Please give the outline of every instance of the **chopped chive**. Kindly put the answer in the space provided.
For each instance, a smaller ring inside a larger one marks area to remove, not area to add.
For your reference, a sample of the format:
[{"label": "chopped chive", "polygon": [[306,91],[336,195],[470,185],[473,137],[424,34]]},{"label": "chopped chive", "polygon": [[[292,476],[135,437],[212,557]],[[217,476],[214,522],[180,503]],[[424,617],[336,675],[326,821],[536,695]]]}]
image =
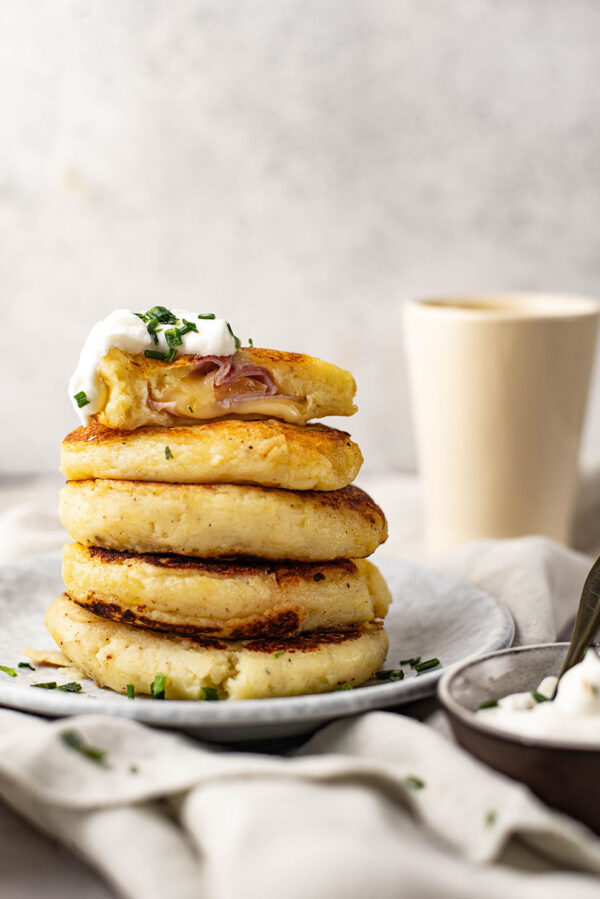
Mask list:
[{"label": "chopped chive", "polygon": [[400,660],[399,664],[403,666],[408,664],[412,668],[421,661],[422,656],[418,656],[418,657]]},{"label": "chopped chive", "polygon": [[148,358],[157,359],[163,361],[167,361],[167,354],[163,352],[159,351],[149,350],[145,350],[144,355]]},{"label": "chopped chive", "polygon": [[417,790],[421,789],[425,787],[425,783],[422,779],[417,776],[413,775],[409,775],[404,778],[404,783],[411,788]]},{"label": "chopped chive", "polygon": [[74,398],[77,404],[78,408],[82,408],[91,402],[84,391],[81,391],[74,395]]},{"label": "chopped chive", "polygon": [[180,331],[178,328],[172,328],[166,330],[164,335],[168,346],[172,348],[179,346],[183,343]]},{"label": "chopped chive", "polygon": [[147,323],[149,318],[147,314],[145,313],[133,313],[136,317],[140,318],[144,323]]},{"label": "chopped chive", "polygon": [[484,702],[479,706],[479,710],[487,709],[496,707],[500,704],[497,699],[491,699]]},{"label": "chopped chive", "polygon": [[30,671],[35,671],[36,669],[29,663],[23,662],[19,662],[18,665],[19,668],[26,668],[32,670]]},{"label": "chopped chive", "polygon": [[248,346],[252,348],[254,346],[252,338],[248,338]]},{"label": "chopped chive", "polygon": [[435,658],[431,658],[431,659],[418,663],[413,666],[414,670],[419,674],[433,669],[441,666],[439,659]]},{"label": "chopped chive", "polygon": [[204,685],[201,689],[203,694],[203,699],[206,701],[218,701],[219,697],[217,689],[213,687],[204,687]]},{"label": "chopped chive", "polygon": [[193,412],[194,411],[192,406],[190,405],[189,404],[188,409],[192,414]]},{"label": "chopped chive", "polygon": [[532,690],[531,693],[532,698],[538,703],[549,701],[549,698],[542,694],[536,690]]},{"label": "chopped chive", "polygon": [[160,323],[167,324],[176,324],[178,320],[174,314],[164,306],[157,305],[150,309],[147,314],[156,318]]},{"label": "chopped chive", "polygon": [[335,688],[336,693],[337,692],[341,691],[345,691],[354,689],[354,685],[350,684],[346,683],[348,684],[343,684]]},{"label": "chopped chive", "polygon": [[173,459],[173,455],[171,450],[169,446],[165,446],[165,458],[168,460]]},{"label": "chopped chive", "polygon": [[0,671],[4,672],[6,674],[11,677],[16,677],[17,675],[17,671],[13,668],[8,666],[0,665]]},{"label": "chopped chive", "polygon": [[485,818],[485,825],[488,827],[493,826],[497,821],[498,816],[496,810],[492,809],[487,811]]},{"label": "chopped chive", "polygon": [[216,317],[215,313],[209,313],[207,314],[198,314],[198,319],[205,320],[214,320]]},{"label": "chopped chive", "polygon": [[107,754],[106,750],[87,744],[81,734],[74,730],[65,730],[60,733],[61,740],[68,747],[78,752],[91,761],[100,764],[104,763]]},{"label": "chopped chive", "polygon": [[161,673],[157,673],[151,685],[151,695],[153,699],[160,700],[165,700],[165,689],[167,680],[167,676]]},{"label": "chopped chive", "polygon": [[158,319],[155,317],[150,317],[147,322],[147,330],[153,340],[155,344],[158,344],[157,327],[159,323]]},{"label": "chopped chive", "polygon": [[82,688],[80,683],[75,682],[69,682],[58,686],[58,689],[67,692],[71,692],[75,693],[80,692]]},{"label": "chopped chive", "polygon": [[274,658],[278,658],[282,656],[284,653],[284,651],[279,651],[274,654]]},{"label": "chopped chive", "polygon": [[196,324],[185,319],[182,319],[184,325],[179,330],[180,335],[184,335],[191,331],[198,333],[197,325]]},{"label": "chopped chive", "polygon": [[126,688],[127,690],[127,695],[128,699],[134,699],[135,697],[135,688],[134,684],[129,683]]},{"label": "chopped chive", "polygon": [[236,351],[240,348],[241,344],[241,340],[234,333],[229,322],[226,322],[226,325],[231,336],[233,337]]},{"label": "chopped chive", "polygon": [[53,681],[51,682],[43,682],[31,684],[30,686],[39,688],[48,689],[57,689],[57,682]]},{"label": "chopped chive", "polygon": [[177,350],[176,347],[171,347],[167,354],[166,355],[166,360],[169,364],[170,363],[174,360],[177,354]]},{"label": "chopped chive", "polygon": [[400,669],[385,669],[376,672],[376,679],[383,681],[398,681],[404,679],[404,672]]}]

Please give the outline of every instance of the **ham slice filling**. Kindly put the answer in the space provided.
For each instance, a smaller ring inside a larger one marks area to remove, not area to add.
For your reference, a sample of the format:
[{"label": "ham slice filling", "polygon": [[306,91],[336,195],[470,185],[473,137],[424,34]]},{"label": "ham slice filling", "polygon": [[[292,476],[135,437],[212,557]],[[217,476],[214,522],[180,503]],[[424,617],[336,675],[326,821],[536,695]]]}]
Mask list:
[{"label": "ham slice filling", "polygon": [[[267,369],[250,363],[239,363],[231,356],[206,355],[198,358],[191,368],[192,372],[201,375],[206,375],[216,372],[212,385],[221,393],[216,400],[222,408],[230,410],[248,401],[277,396],[278,399],[294,401],[301,398],[278,394],[278,390],[272,375]],[[158,401],[149,396],[147,402],[150,408],[159,412],[165,411],[173,415],[181,415],[175,401]],[[239,392],[235,392],[236,385],[241,388]],[[250,385],[253,389],[247,389]]]}]

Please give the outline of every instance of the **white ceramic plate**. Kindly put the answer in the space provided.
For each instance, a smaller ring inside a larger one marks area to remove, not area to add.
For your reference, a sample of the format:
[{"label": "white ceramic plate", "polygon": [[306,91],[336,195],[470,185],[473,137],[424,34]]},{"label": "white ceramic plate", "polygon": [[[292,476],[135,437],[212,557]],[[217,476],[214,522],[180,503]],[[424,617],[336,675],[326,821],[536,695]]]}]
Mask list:
[{"label": "white ceramic plate", "polygon": [[[510,646],[514,635],[514,624],[508,611],[497,601],[473,587],[411,562],[381,559],[377,561],[395,598],[385,623],[391,645],[384,668],[398,668],[400,659],[421,656],[423,660],[438,656],[443,668],[416,676],[408,667],[403,681],[373,682],[353,690],[285,698],[224,702],[158,701],[142,697],[132,700],[106,689],[98,688],[90,680],[82,679],[82,693],[72,694],[55,690],[32,689],[30,684],[42,681],[66,682],[56,669],[40,665],[35,672],[17,668],[18,676],[13,678],[0,671],[0,704],[53,717],[93,713],[112,714],[140,720],[156,726],[180,729],[209,741],[246,742],[293,736],[310,732],[329,720],[368,710],[401,705],[433,693],[442,670],[469,657]],[[43,623],[44,612],[52,599],[63,591],[58,553],[28,559],[0,567],[0,664],[16,668],[24,647],[56,648]]]}]

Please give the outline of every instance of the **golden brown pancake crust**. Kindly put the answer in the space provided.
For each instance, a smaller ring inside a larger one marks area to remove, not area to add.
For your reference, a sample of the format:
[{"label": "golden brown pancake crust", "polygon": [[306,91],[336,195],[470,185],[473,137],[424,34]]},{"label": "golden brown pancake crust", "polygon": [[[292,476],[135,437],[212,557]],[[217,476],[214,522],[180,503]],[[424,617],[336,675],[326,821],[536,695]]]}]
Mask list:
[{"label": "golden brown pancake crust", "polygon": [[[274,364],[297,365],[303,365],[313,361],[313,357],[300,353],[255,347],[243,347],[235,355],[246,362],[267,367]],[[187,367],[191,363],[195,362],[197,357],[189,354],[180,354],[170,363],[147,357],[141,353],[131,357],[136,365],[151,370],[164,370],[168,367]]]},{"label": "golden brown pancake crust", "polygon": [[[324,628],[298,634],[268,634],[235,641],[251,652],[258,652],[269,654],[279,652],[314,652],[326,646],[335,646],[357,640],[364,632],[364,627]],[[202,634],[190,635],[177,631],[171,631],[174,635],[186,637],[195,644],[205,649],[229,649],[232,644],[226,640]],[[139,626],[140,622],[118,617],[114,618],[105,604],[99,604],[100,612],[94,606],[82,605],[85,610],[110,621],[120,621],[126,624],[135,624]],[[382,621],[372,621],[367,625],[371,631],[380,630],[383,626]],[[152,631],[157,629],[150,625],[147,629]],[[68,593],[63,596],[72,601]]]},{"label": "golden brown pancake crust", "polygon": [[211,440],[222,434],[230,438],[239,430],[246,441],[270,434],[275,430],[292,439],[304,448],[311,448],[317,440],[325,445],[348,445],[352,442],[348,432],[320,424],[296,425],[273,419],[244,420],[232,419],[218,419],[187,426],[175,426],[167,429],[156,426],[147,426],[131,431],[107,427],[94,420],[90,425],[79,427],[68,434],[63,440],[64,445],[82,445],[90,443],[114,445],[145,433],[158,437],[166,436],[171,440],[177,437],[199,436],[203,433],[209,434]]},{"label": "golden brown pancake crust", "polygon": [[[78,605],[101,618],[123,623],[153,631],[175,634],[182,637],[186,637],[197,642],[206,640],[207,633],[211,639],[216,639],[210,634],[215,628],[184,624],[168,624],[123,606],[93,597],[86,598],[84,602],[70,596]],[[271,637],[292,634],[298,634],[301,621],[300,615],[292,610],[265,612],[260,620],[236,627],[229,637],[235,639],[249,639],[262,635]]]},{"label": "golden brown pancake crust", "polygon": [[52,603],[46,614],[46,626],[67,657],[98,684],[125,694],[130,683],[137,693],[149,694],[158,671],[166,676],[165,699],[206,699],[202,692],[207,688],[218,691],[219,699],[248,699],[327,692],[342,684],[358,685],[369,679],[384,661],[388,645],[386,634],[379,623],[368,623],[359,628],[334,629],[286,638],[268,637],[245,641],[227,641],[205,638],[193,641],[173,635],[159,634],[98,618],[75,604],[65,594]]},{"label": "golden brown pancake crust", "polygon": [[110,429],[96,422],[72,432],[64,439],[61,450],[61,470],[70,481],[93,477],[185,483],[245,483],[288,489],[334,490],[348,485],[357,475],[362,464],[362,453],[347,433],[321,425],[295,426],[275,419],[256,420],[222,419],[188,426],[160,427],[141,427],[133,431]]},{"label": "golden brown pancake crust", "polygon": [[140,560],[160,568],[183,569],[193,570],[221,576],[239,576],[256,574],[257,569],[274,575],[278,583],[295,582],[311,578],[317,582],[324,577],[323,572],[329,568],[338,570],[342,568],[350,575],[356,574],[356,565],[350,560],[337,560],[333,562],[310,563],[289,561],[267,561],[263,559],[250,557],[236,557],[213,560],[209,560],[173,554],[154,554],[112,550],[95,546],[88,546],[90,557],[106,562],[120,562],[128,559]]},{"label": "golden brown pancake crust", "polygon": [[67,592],[75,603],[103,618],[190,637],[208,635],[230,639],[245,639],[258,636],[282,636],[299,632],[352,627],[385,615],[391,598],[385,582],[376,568],[365,560],[312,563],[288,562],[267,562],[259,559],[243,558],[212,561],[173,555],[158,555],[113,551],[75,543],[65,545],[63,552],[63,576]]},{"label": "golden brown pancake crust", "polygon": [[68,482],[61,494],[61,520],[73,539],[83,544],[139,553],[173,553],[210,559],[242,555],[278,560],[291,559],[305,562],[367,557],[387,538],[387,524],[382,511],[365,492],[353,485],[334,491],[293,491],[270,488],[224,484],[183,484],[97,479]]}]

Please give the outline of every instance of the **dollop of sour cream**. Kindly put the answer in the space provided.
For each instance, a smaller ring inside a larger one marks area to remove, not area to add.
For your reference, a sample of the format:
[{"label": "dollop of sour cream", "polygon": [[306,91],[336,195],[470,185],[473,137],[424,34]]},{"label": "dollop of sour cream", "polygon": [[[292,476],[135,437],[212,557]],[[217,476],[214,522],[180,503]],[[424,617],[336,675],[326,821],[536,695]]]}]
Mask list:
[{"label": "dollop of sour cream", "polygon": [[600,749],[600,656],[591,648],[582,661],[567,671],[560,680],[555,698],[551,699],[557,684],[557,677],[550,676],[543,679],[536,691],[509,695],[499,700],[496,706],[481,708],[476,713],[481,721],[515,734],[534,738],[593,744]]},{"label": "dollop of sour cream", "polygon": [[[215,319],[197,318],[199,314],[179,309],[169,309],[178,320],[176,324],[159,324],[156,330],[158,343],[154,342],[146,323],[134,313],[125,309],[117,309],[93,326],[84,343],[77,367],[69,382],[69,396],[82,425],[88,425],[92,415],[99,411],[102,395],[99,366],[101,360],[114,346],[130,354],[142,353],[148,350],[167,353],[169,349],[165,335],[167,329],[183,326],[184,319],[195,325],[198,331],[190,330],[181,335],[182,344],[177,347],[177,354],[230,356],[236,352],[235,339],[225,319]],[[87,400],[86,405],[79,405],[76,397],[83,394]]]}]

